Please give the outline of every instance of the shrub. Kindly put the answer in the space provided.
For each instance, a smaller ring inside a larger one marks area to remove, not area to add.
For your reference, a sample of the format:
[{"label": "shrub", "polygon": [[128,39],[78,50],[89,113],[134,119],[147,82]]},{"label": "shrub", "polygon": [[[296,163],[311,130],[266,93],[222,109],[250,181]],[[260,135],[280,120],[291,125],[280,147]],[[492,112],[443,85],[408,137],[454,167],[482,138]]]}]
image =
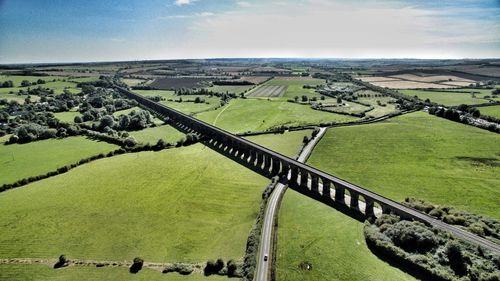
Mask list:
[{"label": "shrub", "polygon": [[467,265],[464,258],[460,244],[454,241],[451,241],[446,244],[445,252],[448,258],[450,265],[452,269],[457,275],[462,276],[466,274],[467,272]]},{"label": "shrub", "polygon": [[443,221],[446,223],[456,225],[464,225],[465,223],[465,219],[463,216],[459,215],[446,215],[445,217],[444,215]]},{"label": "shrub", "polygon": [[132,273],[136,273],[140,271],[142,269],[144,261],[141,258],[137,257],[135,259],[134,257],[133,264],[131,266],[129,271]]},{"label": "shrub", "polygon": [[405,250],[412,252],[426,252],[438,245],[438,241],[437,238],[433,232],[419,222],[401,221],[394,224],[393,227],[389,228],[385,233],[393,242],[396,245],[400,247]]},{"label": "shrub", "polygon": [[59,268],[64,267],[68,265],[69,261],[66,257],[65,255],[60,255],[57,262],[55,263],[53,267],[55,268]]}]

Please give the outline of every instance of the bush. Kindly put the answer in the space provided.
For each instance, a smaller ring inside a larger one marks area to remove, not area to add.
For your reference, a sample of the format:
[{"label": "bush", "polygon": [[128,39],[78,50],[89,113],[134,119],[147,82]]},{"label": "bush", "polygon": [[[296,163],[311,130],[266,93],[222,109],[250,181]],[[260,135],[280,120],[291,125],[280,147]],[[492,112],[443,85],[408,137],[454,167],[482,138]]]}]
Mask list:
[{"label": "bush", "polygon": [[389,228],[385,233],[393,242],[397,246],[398,246],[407,251],[412,252],[421,252],[425,253],[438,245],[438,240],[434,233],[431,231],[421,223],[417,222],[401,221],[394,224],[393,227]]},{"label": "bush", "polygon": [[463,216],[457,215],[446,215],[445,217],[444,215],[443,221],[446,223],[454,225],[464,225],[465,223],[465,219]]},{"label": "bush", "polygon": [[129,271],[132,273],[136,273],[140,271],[142,269],[144,261],[141,258],[137,257],[135,259],[134,257],[133,264],[131,266]]},{"label": "bush", "polygon": [[59,268],[64,267],[68,265],[69,261],[66,257],[65,255],[60,255],[57,262],[55,263],[53,267],[55,268]]},{"label": "bush", "polygon": [[464,259],[464,258],[460,244],[454,241],[451,241],[446,244],[445,252],[448,258],[450,265],[452,269],[457,275],[462,276],[466,274],[467,272],[467,265]]}]

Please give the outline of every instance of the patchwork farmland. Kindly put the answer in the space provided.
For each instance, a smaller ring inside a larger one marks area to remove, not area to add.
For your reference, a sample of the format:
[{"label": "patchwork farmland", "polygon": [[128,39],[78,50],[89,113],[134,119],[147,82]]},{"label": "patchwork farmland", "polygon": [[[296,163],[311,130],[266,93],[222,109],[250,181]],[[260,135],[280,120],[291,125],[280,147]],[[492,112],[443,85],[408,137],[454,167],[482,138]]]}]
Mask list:
[{"label": "patchwork farmland", "polygon": [[[306,170],[314,167],[361,185],[367,190],[400,202],[411,196],[438,204],[447,204],[432,218],[461,224],[456,228],[491,242],[498,241],[497,179],[498,133],[429,115],[425,110],[432,105],[426,99],[456,109],[459,105],[491,102],[492,106],[478,107],[482,115],[498,116],[496,83],[450,75],[384,74],[369,64],[357,68],[348,63],[289,62],[273,63],[258,60],[238,61],[194,61],[134,62],[31,67],[28,74],[20,65],[0,72],[0,204],[0,280],[229,280],[265,280],[254,275],[265,265],[275,270],[277,280],[417,280],[419,276],[396,264],[386,263],[364,231],[388,221],[395,223],[395,216],[382,215],[381,203],[374,203],[373,216],[369,215],[369,197],[358,200],[359,210],[345,210],[355,194],[346,189],[344,203],[339,200],[340,189],[330,186],[331,201],[312,196],[308,192],[324,193],[326,181],[310,175],[310,186],[306,192],[274,176],[287,176],[286,165],[269,158],[270,169],[265,173],[249,164],[261,157],[243,146],[220,147],[201,128],[152,109],[150,101],[175,109],[197,120],[249,140],[288,157],[306,159]],[[488,276],[493,261],[478,254],[477,250],[461,246],[470,268]],[[388,89],[374,86],[383,82],[436,84],[451,88],[438,90]],[[425,258],[390,239],[383,239],[384,245],[416,262]],[[404,230],[428,231],[432,241],[444,241],[437,228],[408,221],[412,226]],[[449,264],[436,262],[435,253],[425,256],[426,263],[453,274]],[[279,226],[270,232],[264,231],[264,225],[272,222],[266,214],[273,209]],[[270,250],[261,251],[260,246],[270,245],[274,234],[277,240]],[[134,273],[130,270],[142,260],[142,269]],[[357,80],[358,72],[365,73],[365,84]],[[435,247],[444,253],[446,241]],[[135,99],[122,91],[141,95]],[[475,85],[458,85],[474,80]],[[390,229],[395,236],[400,230]],[[281,166],[282,172],[272,170]]]}]

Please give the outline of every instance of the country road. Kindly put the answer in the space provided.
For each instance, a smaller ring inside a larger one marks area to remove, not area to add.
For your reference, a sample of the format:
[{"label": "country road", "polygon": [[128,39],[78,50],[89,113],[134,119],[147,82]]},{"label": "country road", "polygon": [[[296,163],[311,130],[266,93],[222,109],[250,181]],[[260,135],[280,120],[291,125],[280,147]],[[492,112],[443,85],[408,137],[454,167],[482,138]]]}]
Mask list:
[{"label": "country road", "polygon": [[[269,267],[272,257],[270,256],[272,248],[274,218],[276,213],[278,204],[285,191],[285,185],[278,183],[271,194],[266,208],[261,236],[256,272],[255,276],[255,280],[262,281],[268,280],[269,274]],[[307,160],[313,149],[326,131],[326,128],[320,128],[320,131],[304,148],[296,160],[303,163]],[[263,259],[266,255],[268,256],[267,262]]]}]

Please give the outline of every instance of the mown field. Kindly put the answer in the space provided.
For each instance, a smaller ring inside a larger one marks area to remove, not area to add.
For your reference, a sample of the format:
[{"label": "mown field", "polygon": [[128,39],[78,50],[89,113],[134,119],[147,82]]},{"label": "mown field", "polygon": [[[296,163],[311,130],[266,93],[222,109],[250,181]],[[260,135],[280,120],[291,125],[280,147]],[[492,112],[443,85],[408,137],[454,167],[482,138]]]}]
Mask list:
[{"label": "mown field", "polygon": [[55,270],[47,265],[0,265],[0,280],[19,281],[33,280],[42,281],[77,281],[81,280],[96,281],[108,280],[139,281],[154,281],[158,280],[177,281],[188,281],[207,280],[209,281],[228,280],[227,277],[213,275],[215,276],[206,277],[201,274],[193,274],[185,276],[175,273],[163,274],[160,272],[150,269],[142,269],[138,274],[130,274],[127,268],[116,268],[76,267],[69,267]]},{"label": "mown field", "polygon": [[[405,280],[417,280],[409,275],[394,267],[382,261],[368,250],[363,234],[363,224],[327,206],[305,196],[289,188],[284,195],[279,214],[277,261],[277,280],[297,281],[310,280],[330,280],[334,281],[353,280],[373,280],[382,281]],[[311,270],[304,269],[304,264],[310,264]]]},{"label": "mown field", "polygon": [[383,123],[330,129],[318,145],[309,160],[309,164],[395,200],[400,201],[407,197],[416,197],[438,204],[444,204],[500,219],[500,213],[497,207],[500,203],[500,180],[497,176],[500,172],[500,135],[488,131],[439,118],[423,112],[417,112],[391,119]]},{"label": "mown field", "polygon": [[23,178],[45,174],[50,171],[53,171],[60,167],[78,162],[80,159],[107,152],[117,149],[117,146],[103,142],[92,141],[83,137],[70,137],[62,139],[53,139],[45,140],[24,144],[0,145],[0,184],[12,183]]},{"label": "mown field", "polygon": [[[282,86],[286,87],[286,91],[280,94],[279,96],[285,99],[292,99],[296,96],[300,97],[304,95],[310,97],[319,97],[320,95],[316,93],[314,89],[304,89],[303,86],[305,85],[309,85],[313,86],[318,85],[325,84],[325,80],[321,79],[298,77],[293,78],[281,77],[277,77],[266,82],[261,86],[254,89],[248,93],[249,97],[255,91],[259,91],[259,87],[276,86]],[[263,95],[258,95],[256,96],[260,97]]]},{"label": "mown field", "polygon": [[488,101],[484,99],[477,97],[476,98],[472,97],[472,94],[446,91],[434,91],[412,90],[399,90],[399,92],[405,95],[413,97],[413,96],[417,96],[419,99],[424,100],[428,99],[432,102],[448,106],[454,106],[462,104],[476,104],[487,103]]},{"label": "mown field", "polygon": [[259,131],[284,125],[294,126],[310,124],[318,124],[322,122],[342,122],[354,120],[357,118],[348,116],[325,112],[311,109],[309,105],[302,105],[279,100],[272,101],[256,99],[233,99],[225,106],[216,110],[207,112],[200,113],[196,117],[204,121],[217,126],[234,133],[240,133],[250,131]]},{"label": "mown field", "polygon": [[480,111],[482,115],[486,115],[495,117],[500,118],[500,105],[495,105],[497,106],[490,106],[482,107],[478,108]]},{"label": "mown field", "polygon": [[[6,81],[10,80],[14,83],[14,87],[8,88],[0,88],[0,95],[4,95],[12,92],[16,93],[22,90],[26,91],[30,88],[36,88],[40,87],[46,89],[53,89],[55,93],[59,94],[64,92],[64,90],[68,90],[72,93],[79,93],[80,89],[76,87],[78,80],[72,80],[68,77],[60,76],[29,76],[11,75],[13,76],[0,75],[0,83]],[[26,80],[30,82],[30,83],[38,81],[36,80],[41,79],[46,81],[46,84],[29,85],[31,86],[21,87],[22,80]],[[3,98],[7,98],[10,96],[0,97]]]}]

